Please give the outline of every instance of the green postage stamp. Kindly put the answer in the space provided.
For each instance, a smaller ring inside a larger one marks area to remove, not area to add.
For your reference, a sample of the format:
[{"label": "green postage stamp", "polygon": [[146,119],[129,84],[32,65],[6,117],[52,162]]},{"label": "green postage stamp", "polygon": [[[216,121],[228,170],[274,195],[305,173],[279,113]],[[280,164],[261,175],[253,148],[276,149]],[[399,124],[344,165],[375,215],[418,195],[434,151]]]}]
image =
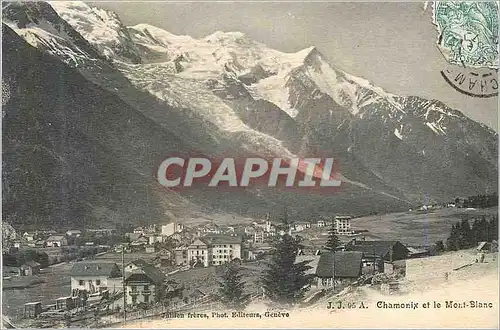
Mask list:
[{"label": "green postage stamp", "polygon": [[498,2],[435,2],[433,19],[440,33],[437,45],[449,63],[464,66],[478,68],[483,67],[498,68]]}]

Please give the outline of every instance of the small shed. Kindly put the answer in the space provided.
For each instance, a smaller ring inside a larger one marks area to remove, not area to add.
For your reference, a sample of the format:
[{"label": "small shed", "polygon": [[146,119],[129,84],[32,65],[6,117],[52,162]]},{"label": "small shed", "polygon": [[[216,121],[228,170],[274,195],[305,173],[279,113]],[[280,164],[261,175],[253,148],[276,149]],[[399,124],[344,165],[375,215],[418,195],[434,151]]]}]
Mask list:
[{"label": "small shed", "polygon": [[40,314],[42,313],[42,303],[40,302],[30,302],[24,304],[24,317],[27,318],[35,318]]},{"label": "small shed", "polygon": [[56,299],[56,309],[59,310],[70,310],[74,308],[75,307],[74,304],[73,300],[71,296],[66,296],[68,297],[63,297]]},{"label": "small shed", "polygon": [[491,251],[492,249],[492,243],[483,241],[484,242],[479,242],[477,247],[477,251],[486,252]]},{"label": "small shed", "polygon": [[23,276],[31,276],[37,274],[39,274],[41,266],[40,264],[34,261],[28,261],[20,267],[20,275]]}]

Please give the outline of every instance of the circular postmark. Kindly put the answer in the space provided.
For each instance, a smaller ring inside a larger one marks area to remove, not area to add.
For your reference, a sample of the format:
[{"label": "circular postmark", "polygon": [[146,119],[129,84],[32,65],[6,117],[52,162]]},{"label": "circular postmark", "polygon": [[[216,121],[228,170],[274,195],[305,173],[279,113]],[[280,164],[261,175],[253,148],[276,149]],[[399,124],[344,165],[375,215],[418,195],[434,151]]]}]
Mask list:
[{"label": "circular postmark", "polygon": [[498,69],[478,70],[455,66],[453,67],[447,68],[441,71],[441,74],[448,84],[461,93],[473,97],[477,97],[484,98],[493,97],[498,95]]},{"label": "circular postmark", "polygon": [[433,20],[437,27],[439,33],[439,37],[437,43],[439,49],[447,61],[451,64],[472,68],[498,68],[499,64],[499,52],[498,48],[499,28],[498,20],[499,8],[498,2],[494,1],[486,2],[467,2],[449,1],[443,2],[439,1],[434,3],[433,10]]}]

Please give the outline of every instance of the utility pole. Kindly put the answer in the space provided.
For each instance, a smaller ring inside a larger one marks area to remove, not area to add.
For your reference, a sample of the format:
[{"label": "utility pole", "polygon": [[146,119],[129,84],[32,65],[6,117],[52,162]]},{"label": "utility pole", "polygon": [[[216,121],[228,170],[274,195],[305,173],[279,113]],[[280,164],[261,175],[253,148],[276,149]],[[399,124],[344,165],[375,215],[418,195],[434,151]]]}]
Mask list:
[{"label": "utility pole", "polygon": [[377,259],[375,249],[375,247],[373,247],[373,272],[375,276],[376,270],[376,263]]},{"label": "utility pole", "polygon": [[125,268],[124,255],[125,247],[123,243],[122,246],[122,277],[123,295],[123,321],[125,325],[126,319],[126,294],[125,275]]},{"label": "utility pole", "polygon": [[335,254],[336,250],[334,247],[333,252],[333,271],[332,278],[333,284],[332,282],[333,286],[333,290],[335,290],[335,267],[336,269],[335,260]]}]

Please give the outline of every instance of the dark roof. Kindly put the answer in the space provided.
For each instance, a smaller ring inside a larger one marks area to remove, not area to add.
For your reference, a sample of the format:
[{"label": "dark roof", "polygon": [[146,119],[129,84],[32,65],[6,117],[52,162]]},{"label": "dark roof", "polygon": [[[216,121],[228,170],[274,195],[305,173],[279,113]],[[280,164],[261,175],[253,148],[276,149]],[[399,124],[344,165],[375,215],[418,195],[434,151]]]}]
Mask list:
[{"label": "dark roof", "polygon": [[53,235],[48,238],[47,237],[47,241],[60,241],[66,238],[62,235]]},{"label": "dark roof", "polygon": [[241,244],[243,241],[242,236],[221,235],[217,234],[209,234],[203,237],[203,238],[207,240],[212,244]]},{"label": "dark roof", "polygon": [[201,246],[203,245],[208,246],[209,244],[208,240],[206,238],[202,237],[203,238],[198,238],[190,244],[188,245],[191,246]]},{"label": "dark roof", "polygon": [[70,276],[100,276],[117,277],[121,276],[121,272],[116,263],[106,262],[76,262],[73,266],[70,272]]},{"label": "dark roof", "polygon": [[332,277],[333,273],[333,269],[335,269],[335,277],[341,278],[354,277],[358,277],[361,271],[362,257],[363,253],[356,251],[339,251],[335,252],[323,252],[320,257],[316,271],[316,276],[321,277]]},{"label": "dark roof", "polygon": [[40,263],[33,261],[28,261],[24,263],[21,267],[39,267],[40,265]]},{"label": "dark roof", "polygon": [[166,276],[159,269],[148,263],[142,259],[137,259],[137,260],[130,262],[141,269],[133,271],[126,277],[126,281],[131,281],[141,278],[136,275],[142,275],[147,277],[154,283],[158,284],[163,282]]},{"label": "dark roof", "polygon": [[355,241],[351,241],[346,247],[347,250],[352,251],[357,251],[362,252],[366,255],[373,256],[374,254],[377,256],[384,256],[389,252],[390,248],[400,242],[395,240],[387,241],[380,240],[368,241],[363,241],[357,240]]}]

